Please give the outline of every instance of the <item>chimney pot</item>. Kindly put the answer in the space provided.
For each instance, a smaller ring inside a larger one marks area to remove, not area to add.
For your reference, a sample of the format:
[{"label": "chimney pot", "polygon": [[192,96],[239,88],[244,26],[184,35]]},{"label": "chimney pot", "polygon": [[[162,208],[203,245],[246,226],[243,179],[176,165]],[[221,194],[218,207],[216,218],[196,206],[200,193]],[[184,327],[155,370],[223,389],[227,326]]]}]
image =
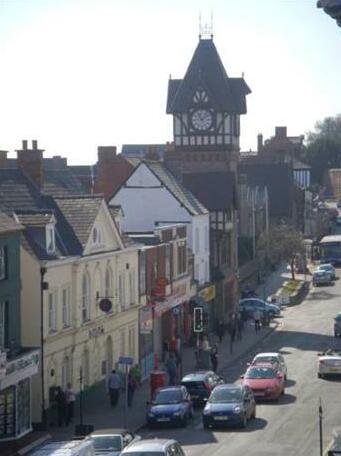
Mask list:
[{"label": "chimney pot", "polygon": [[263,146],[263,136],[260,132],[257,136],[257,151],[260,152],[258,151],[262,150]]},{"label": "chimney pot", "polygon": [[0,168],[4,168],[6,167],[7,157],[7,151],[1,150],[0,151]]},{"label": "chimney pot", "polygon": [[33,150],[37,150],[38,146],[38,144],[37,140],[32,140],[32,148]]},{"label": "chimney pot", "polygon": [[23,150],[27,150],[27,146],[28,142],[27,140],[22,140],[22,148]]}]

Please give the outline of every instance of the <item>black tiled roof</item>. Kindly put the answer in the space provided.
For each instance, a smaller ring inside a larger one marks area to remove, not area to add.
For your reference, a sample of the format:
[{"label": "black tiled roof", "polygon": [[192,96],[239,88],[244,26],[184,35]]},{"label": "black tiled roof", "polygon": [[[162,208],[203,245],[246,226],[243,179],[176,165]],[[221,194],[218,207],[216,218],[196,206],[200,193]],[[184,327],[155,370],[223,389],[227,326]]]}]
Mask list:
[{"label": "black tiled roof", "polygon": [[[68,233],[64,232],[67,238],[74,242],[76,248],[76,240],[78,240],[79,244],[84,248],[90,236],[91,230],[103,200],[103,197],[93,196],[87,195],[89,196],[77,197],[55,198],[56,205],[70,227],[71,227],[76,239],[70,239],[71,235],[70,228]],[[76,251],[72,252],[76,254]]]},{"label": "black tiled roof", "polygon": [[269,211],[271,216],[291,216],[292,205],[293,201],[293,181],[289,167],[285,164],[247,164],[247,161],[246,161],[239,165],[239,173],[247,175],[248,183],[252,186],[266,186],[268,190],[269,200]]},{"label": "black tiled roof", "polygon": [[22,225],[18,223],[10,217],[5,214],[4,212],[0,211],[0,234],[10,232],[23,230],[24,228]]},{"label": "black tiled roof", "polygon": [[219,111],[224,112],[243,114],[246,113],[246,105],[245,96],[251,92],[243,78],[234,78],[230,79],[227,74],[212,39],[200,39],[198,44],[183,80],[169,81],[168,89],[167,108],[167,113],[178,113],[187,111],[189,107],[193,107],[193,96],[198,87],[203,87],[208,93],[213,103],[214,108]]},{"label": "black tiled roof", "polygon": [[235,179],[233,173],[229,171],[225,172],[191,173],[183,175],[183,183],[198,199],[209,211],[220,211],[237,207],[236,206],[236,188]]}]

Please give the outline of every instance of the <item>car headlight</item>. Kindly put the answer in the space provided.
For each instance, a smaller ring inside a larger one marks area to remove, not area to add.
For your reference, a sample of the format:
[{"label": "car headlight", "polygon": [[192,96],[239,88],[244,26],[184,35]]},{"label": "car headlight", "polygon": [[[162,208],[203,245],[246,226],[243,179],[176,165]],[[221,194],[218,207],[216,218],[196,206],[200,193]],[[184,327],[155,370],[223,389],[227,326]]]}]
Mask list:
[{"label": "car headlight", "polygon": [[176,411],[178,412],[173,412],[173,416],[176,416],[177,417],[182,415],[182,411]]},{"label": "car headlight", "polygon": [[205,408],[203,411],[203,415],[210,415],[211,413],[211,412],[210,408]]},{"label": "car headlight", "polygon": [[241,407],[239,406],[235,406],[233,410],[233,411],[235,414],[239,414],[241,411]]}]

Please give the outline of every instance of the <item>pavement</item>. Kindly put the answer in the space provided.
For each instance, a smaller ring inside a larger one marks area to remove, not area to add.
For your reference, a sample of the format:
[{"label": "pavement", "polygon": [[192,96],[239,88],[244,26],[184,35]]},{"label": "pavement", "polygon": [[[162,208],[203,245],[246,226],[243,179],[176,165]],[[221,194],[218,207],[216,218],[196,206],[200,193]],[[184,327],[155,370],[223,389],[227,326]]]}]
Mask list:
[{"label": "pavement", "polygon": [[[119,428],[126,427],[134,431],[141,429],[144,425],[145,419],[146,402],[150,399],[150,388],[149,381],[145,381],[135,392],[132,408],[126,410],[124,404],[124,393],[120,396],[118,405],[112,409],[110,405],[108,395],[105,390],[105,384],[101,385],[96,391],[88,395],[83,402],[83,424],[93,425],[95,429],[106,428]],[[264,327],[256,333],[252,321],[246,322],[241,340],[235,341],[232,354],[230,353],[229,336],[225,335],[221,344],[218,344],[218,373],[225,371],[236,363],[265,339],[284,322],[282,317],[271,322],[269,327]],[[286,265],[281,265],[278,269],[265,278],[255,291],[261,298],[273,295],[291,275]],[[49,432],[53,440],[70,440],[74,434],[74,425],[80,423],[80,415],[79,404],[76,403],[74,424],[61,427],[50,427]],[[182,375],[195,371],[194,347],[182,347]],[[297,274],[297,279],[304,279],[303,275]]]}]

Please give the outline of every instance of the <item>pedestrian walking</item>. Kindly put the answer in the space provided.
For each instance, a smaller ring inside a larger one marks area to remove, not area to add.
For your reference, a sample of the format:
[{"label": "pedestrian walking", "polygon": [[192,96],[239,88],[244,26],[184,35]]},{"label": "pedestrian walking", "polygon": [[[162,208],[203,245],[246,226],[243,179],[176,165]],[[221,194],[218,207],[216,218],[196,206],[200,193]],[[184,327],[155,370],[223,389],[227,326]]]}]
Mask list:
[{"label": "pedestrian walking", "polygon": [[134,377],[133,377],[130,372],[128,375],[127,390],[127,403],[128,407],[131,407],[132,405],[133,398],[137,385],[137,383]]},{"label": "pedestrian walking", "polygon": [[225,330],[223,321],[221,320],[220,319],[218,323],[217,334],[219,339],[219,343],[222,343],[222,341],[224,334]]},{"label": "pedestrian walking", "polygon": [[75,394],[73,389],[71,383],[68,383],[67,386],[65,393],[66,407],[66,425],[68,425],[73,421],[74,415]]},{"label": "pedestrian walking", "polygon": [[253,314],[254,319],[255,331],[258,332],[260,330],[261,326],[261,314],[259,310],[257,309],[256,309]]},{"label": "pedestrian walking", "polygon": [[110,375],[108,383],[108,386],[110,401],[111,406],[114,407],[117,405],[119,398],[119,392],[121,385],[121,379],[119,375],[116,371],[115,368]]},{"label": "pedestrian walking", "polygon": [[66,421],[66,405],[65,394],[61,387],[58,387],[58,391],[56,397],[57,406],[58,424],[59,427],[63,426]]},{"label": "pedestrian walking", "polygon": [[214,345],[211,349],[210,357],[211,357],[212,370],[215,372],[217,371],[218,365],[218,350],[216,345]]},{"label": "pedestrian walking", "polygon": [[177,368],[175,356],[174,352],[170,352],[169,357],[166,363],[166,367],[169,379],[169,385],[175,385],[176,378],[177,374]]},{"label": "pedestrian walking", "polygon": [[141,370],[138,364],[136,364],[130,369],[130,373],[131,375],[134,379],[136,383],[136,387],[140,387],[141,385],[142,375]]}]

